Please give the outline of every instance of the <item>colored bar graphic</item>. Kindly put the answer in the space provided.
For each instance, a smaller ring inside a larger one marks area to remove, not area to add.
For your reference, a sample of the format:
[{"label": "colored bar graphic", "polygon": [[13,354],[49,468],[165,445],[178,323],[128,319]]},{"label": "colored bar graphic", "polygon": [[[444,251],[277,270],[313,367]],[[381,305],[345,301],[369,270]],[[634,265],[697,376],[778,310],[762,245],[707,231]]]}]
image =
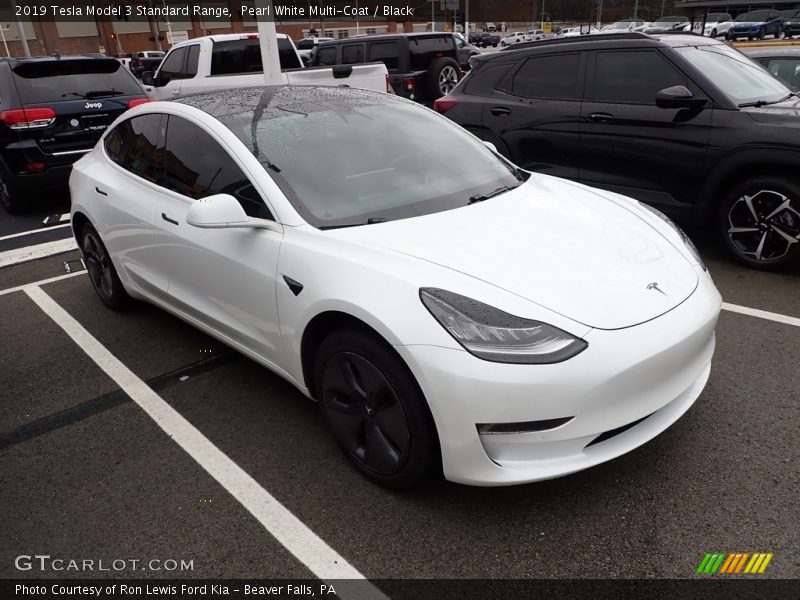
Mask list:
[{"label": "colored bar graphic", "polygon": [[773,553],[757,553],[737,552],[728,554],[721,552],[706,553],[696,570],[696,574],[759,574],[764,573],[767,566],[773,557]]}]

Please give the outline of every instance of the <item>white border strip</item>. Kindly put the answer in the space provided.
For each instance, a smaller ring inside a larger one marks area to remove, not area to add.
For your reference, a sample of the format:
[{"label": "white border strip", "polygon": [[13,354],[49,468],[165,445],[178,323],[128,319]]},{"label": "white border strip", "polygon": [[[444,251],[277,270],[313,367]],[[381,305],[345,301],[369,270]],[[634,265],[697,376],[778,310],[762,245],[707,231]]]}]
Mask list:
[{"label": "white border strip", "polygon": [[347,583],[338,580],[365,580],[364,576],[328,545],[262,487],[248,474],[167,403],[99,342],[76,320],[38,286],[28,286],[24,291],[113,381],[155,421],[157,425],[199,464],[256,518],[270,534],[320,579],[337,586],[337,596],[344,598],[387,598],[368,581]]},{"label": "white border strip", "polygon": [[32,230],[26,231],[8,235],[0,237],[0,241],[16,238],[38,233],[65,228],[72,226],[68,223],[63,224],[55,225]]},{"label": "white border strip", "polygon": [[0,253],[0,268],[57,254],[74,250],[78,248],[74,238],[68,238],[25,247],[7,251]]},{"label": "white border strip", "polygon": [[793,317],[772,312],[722,302],[722,309],[732,312],[769,320],[798,327],[800,327],[800,318]]},{"label": "white border strip", "polygon": [[34,286],[43,285],[62,280],[85,274],[88,272],[84,269],[75,272],[33,282],[14,287],[4,289],[0,290],[0,296],[20,291],[23,291]]}]

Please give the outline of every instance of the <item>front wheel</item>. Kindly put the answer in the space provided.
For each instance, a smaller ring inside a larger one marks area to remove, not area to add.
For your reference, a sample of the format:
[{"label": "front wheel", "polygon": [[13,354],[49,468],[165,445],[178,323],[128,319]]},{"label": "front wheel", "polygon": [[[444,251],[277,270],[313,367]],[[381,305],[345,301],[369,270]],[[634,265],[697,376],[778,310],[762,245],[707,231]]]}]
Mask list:
[{"label": "front wheel", "polygon": [[796,181],[777,176],[754,178],[741,183],[729,191],[719,206],[716,219],[717,231],[728,249],[738,261],[750,267],[765,270],[780,270],[800,264],[800,184]]},{"label": "front wheel", "polygon": [[4,177],[0,177],[0,202],[8,214],[13,215],[18,214],[22,209],[22,204],[21,204],[18,192],[8,177],[2,176]]},{"label": "front wheel", "polygon": [[119,309],[125,306],[130,299],[120,280],[108,253],[99,235],[93,226],[88,223],[83,226],[80,237],[80,248],[89,277],[91,283],[101,301],[108,307],[112,309]]},{"label": "front wheel", "polygon": [[714,39],[717,37],[717,31],[716,29],[712,29],[710,36],[713,40]]},{"label": "front wheel", "polygon": [[402,360],[390,346],[375,335],[356,329],[335,331],[322,342],[317,353],[314,369],[315,393],[324,417],[338,445],[359,471],[374,482],[392,488],[403,489],[421,485],[441,470],[441,458],[435,426],[426,401],[413,376]]}]

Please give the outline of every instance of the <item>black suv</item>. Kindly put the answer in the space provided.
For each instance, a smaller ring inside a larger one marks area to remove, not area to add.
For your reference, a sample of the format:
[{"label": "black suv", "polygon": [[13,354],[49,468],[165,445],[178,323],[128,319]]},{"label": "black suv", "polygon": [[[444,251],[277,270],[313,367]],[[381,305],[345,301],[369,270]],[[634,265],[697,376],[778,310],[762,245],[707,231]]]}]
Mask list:
[{"label": "black suv", "polygon": [[18,212],[28,204],[26,195],[58,188],[66,189],[72,163],[91,150],[109,124],[120,114],[129,108],[148,100],[144,91],[131,73],[118,60],[98,55],[62,56],[38,58],[0,59],[0,200],[9,213]]},{"label": "black suv", "polygon": [[388,34],[323,42],[318,45],[311,59],[312,66],[326,66],[381,62],[385,64],[389,73],[388,81],[396,94],[420,102],[433,101],[451,91],[459,81],[461,72],[455,38],[451,33],[430,33]]},{"label": "black suv", "polygon": [[678,220],[694,224],[711,222],[733,255],[751,267],[770,269],[800,263],[800,100],[785,85],[735,49],[717,41],[695,35],[623,33],[534,42],[525,48],[472,58],[473,69],[452,93],[436,102],[435,108],[482,139],[493,143],[501,153],[523,168],[572,179],[630,196],[655,206]]}]

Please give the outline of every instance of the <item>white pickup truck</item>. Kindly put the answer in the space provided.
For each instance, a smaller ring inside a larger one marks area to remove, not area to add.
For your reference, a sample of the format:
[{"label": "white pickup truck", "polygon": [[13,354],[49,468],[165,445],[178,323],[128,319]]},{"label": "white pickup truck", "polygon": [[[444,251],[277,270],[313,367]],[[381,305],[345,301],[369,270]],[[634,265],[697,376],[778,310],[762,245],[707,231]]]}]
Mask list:
[{"label": "white pickup truck", "polygon": [[[246,34],[228,34],[199,37],[177,44],[170,49],[155,74],[148,72],[143,73],[142,80],[149,94],[157,100],[168,100],[183,95],[214,90],[257,86],[265,84],[258,33]],[[361,88],[384,92],[388,91],[386,66],[382,63],[345,65],[305,68],[291,39],[284,34],[277,34],[278,49],[284,83],[294,85],[342,86]]]}]

